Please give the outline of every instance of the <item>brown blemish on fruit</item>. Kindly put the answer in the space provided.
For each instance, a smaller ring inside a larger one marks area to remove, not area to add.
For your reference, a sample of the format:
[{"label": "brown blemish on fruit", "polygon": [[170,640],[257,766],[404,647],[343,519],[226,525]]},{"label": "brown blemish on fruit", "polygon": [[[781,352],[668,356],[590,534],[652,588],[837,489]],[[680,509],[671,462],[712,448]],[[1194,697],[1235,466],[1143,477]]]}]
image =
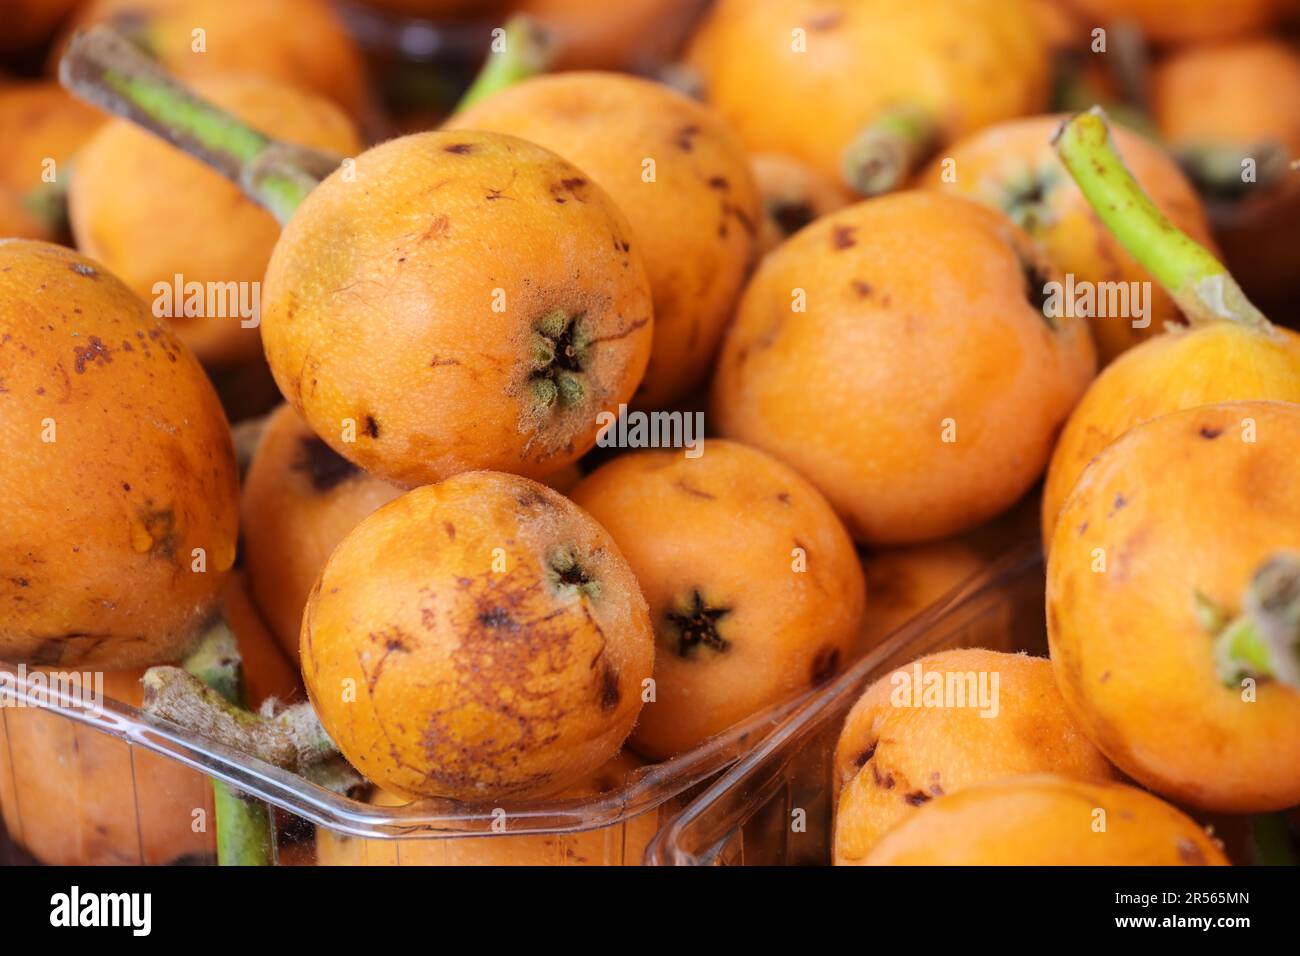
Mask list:
[{"label": "brown blemish on fruit", "polygon": [[89,345],[74,347],[75,367],[76,374],[83,374],[87,364],[97,362],[104,366],[111,363],[111,351],[98,336],[89,336]]},{"label": "brown blemish on fruit", "polygon": [[607,711],[615,709],[621,701],[621,692],[619,686],[619,677],[617,672],[606,663],[603,669],[601,681],[600,701],[601,709]]},{"label": "brown blemish on fruit", "polygon": [[454,358],[444,358],[438,355],[434,355],[430,363],[430,367],[435,368],[451,366],[458,366],[461,364],[459,360]]},{"label": "brown blemish on fruit", "polygon": [[903,798],[905,802],[912,806],[920,806],[928,802],[934,798],[923,790],[916,790],[905,794]]},{"label": "brown blemish on fruit", "polygon": [[700,128],[694,124],[690,124],[681,128],[676,135],[675,140],[675,145],[682,150],[688,152],[693,151],[694,145],[694,137],[700,133]]},{"label": "brown blemish on fruit", "polygon": [[1110,511],[1107,517],[1112,517],[1128,505],[1128,501],[1121,493],[1117,493],[1115,497]]},{"label": "brown blemish on fruit", "polygon": [[858,755],[854,762],[857,767],[861,768],[865,766],[867,762],[873,758],[878,745],[878,741],[873,741],[867,748]]},{"label": "brown blemish on fruit", "polygon": [[586,203],[588,182],[585,178],[577,177],[564,178],[550,186],[550,191],[556,202],[562,204],[567,200],[563,198],[566,194],[579,202]]},{"label": "brown blemish on fruit", "polygon": [[676,653],[683,658],[688,657],[693,649],[700,646],[707,647],[719,653],[727,651],[731,645],[718,631],[718,622],[731,613],[732,608],[716,608],[707,604],[698,589],[692,592],[689,602],[684,603],[685,610],[669,610],[666,615],[669,627],[675,631],[677,638]]},{"label": "brown blemish on fruit", "polygon": [[450,521],[444,521],[444,529],[450,541],[454,541],[456,537],[456,529],[454,524]]},{"label": "brown blemish on fruit", "polygon": [[360,472],[357,466],[336,453],[329,445],[315,435],[301,437],[298,453],[292,464],[293,469],[307,474],[315,491],[319,493],[327,492]]},{"label": "brown blemish on fruit", "polygon": [[148,548],[148,553],[152,556],[173,560],[177,544],[175,512],[170,508],[163,509],[147,509],[139,512],[139,518],[152,543]]},{"label": "brown blemish on fruit", "polygon": [[875,762],[871,763],[873,778],[875,785],[884,789],[891,790],[895,787],[896,782],[892,772],[887,773],[882,776],[880,769]]},{"label": "brown blemish on fruit", "polygon": [[716,500],[716,496],[710,493],[698,488],[691,484],[685,479],[678,479],[674,484],[675,487],[690,496],[706,500]]},{"label": "brown blemish on fruit", "polygon": [[460,155],[467,155],[473,152],[474,148],[472,143],[457,143],[448,145],[444,147],[444,152]]},{"label": "brown blemish on fruit", "polygon": [[864,299],[868,298],[872,295],[873,287],[870,283],[861,280],[854,280],[851,285],[852,289],[859,299]]},{"label": "brown blemish on fruit", "polygon": [[376,418],[371,415],[365,415],[365,433],[373,439],[378,439],[380,432],[380,427]]},{"label": "brown blemish on fruit", "polygon": [[1202,426],[1199,431],[1200,437],[1209,440],[1217,439],[1222,433],[1222,429],[1209,426]]},{"label": "brown blemish on fruit", "polygon": [[850,248],[856,245],[855,233],[857,231],[855,227],[849,226],[837,226],[832,233],[832,246],[837,250],[842,250]]}]

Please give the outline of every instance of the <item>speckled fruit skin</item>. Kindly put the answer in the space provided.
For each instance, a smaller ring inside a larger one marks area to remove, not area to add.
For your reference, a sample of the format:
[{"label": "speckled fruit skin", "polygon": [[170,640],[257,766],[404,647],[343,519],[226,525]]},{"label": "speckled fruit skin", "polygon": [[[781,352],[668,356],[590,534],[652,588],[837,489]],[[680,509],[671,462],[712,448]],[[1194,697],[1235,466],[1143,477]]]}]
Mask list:
[{"label": "speckled fruit skin", "polygon": [[[720,0],[693,39],[687,60],[703,79],[707,95],[752,152],[778,152],[793,156],[840,180],[843,151],[866,125],[900,103],[913,103],[936,114],[944,142],[1008,118],[1039,112],[1046,107],[1049,86],[1047,44],[1040,32],[1027,28],[1030,12],[1020,0],[930,0],[924,3],[900,3],[895,0]],[[796,29],[806,37],[806,52],[796,51]]]},{"label": "speckled fruit skin", "polygon": [[310,592],[332,551],[363,518],[401,494],[403,489],[357,468],[330,448],[306,426],[290,406],[284,404],[270,416],[246,476],[241,497],[241,527],[244,557],[251,595],[284,651],[297,662],[302,616]]},{"label": "speckled fruit skin", "polygon": [[[0,600],[7,610],[0,631],[0,659],[31,664],[61,664],[117,669],[178,659],[212,611],[235,556],[238,510],[236,469],[229,429],[216,395],[195,359],[123,284],[92,261],[61,247],[29,240],[0,240],[0,436],[7,451],[0,466],[0,493],[7,503],[0,518]],[[196,548],[204,549],[206,571],[193,571]]]},{"label": "speckled fruit skin", "polygon": [[[1123,784],[1087,783],[1041,773],[984,784],[930,803],[887,834],[863,862],[867,865],[1026,866],[1177,866],[1230,865],[1221,848],[1197,823],[1155,796]],[[1099,810],[1104,811],[1104,832],[1101,827]]]},{"label": "speckled fruit skin", "polygon": [[[1043,249],[1058,271],[1075,275],[1076,282],[1151,283],[1146,328],[1134,328],[1135,315],[1087,318],[1102,365],[1138,342],[1161,333],[1167,323],[1182,321],[1171,297],[1141,267],[1102,224],[1053,151],[1052,140],[1064,116],[1045,116],[1016,120],[985,129],[954,144],[918,178],[917,186],[950,192],[978,201],[1013,217]],[[1214,240],[1198,196],[1171,156],[1125,127],[1115,126],[1111,134],[1126,164],[1162,212],[1199,243],[1213,250]],[[954,182],[944,182],[946,168],[956,174]]]},{"label": "speckled fruit skin", "polygon": [[[818,221],[766,256],[744,293],[721,353],[712,394],[713,419],[722,433],[765,450],[796,468],[831,501],[857,540],[878,545],[938,539],[974,526],[1011,506],[1034,482],[1045,466],[1056,431],[1092,376],[1095,353],[1082,320],[1062,317],[1055,329],[1031,300],[1025,271],[1038,255],[1027,236],[1003,217],[971,201],[931,192],[908,192],[859,203]],[[806,312],[794,312],[800,290],[806,297]]]},{"label": "speckled fruit skin", "polygon": [[[239,187],[196,160],[128,122],[117,119],[99,131],[80,153],[69,196],[69,217],[79,250],[101,261],[152,306],[158,301],[157,282],[173,288],[176,274],[186,283],[244,283],[248,289],[261,281],[281,228],[272,215],[244,196]],[[256,128],[273,132],[278,138],[344,157],[361,151],[361,142],[351,121],[330,101],[259,76],[198,78],[192,84],[197,92]],[[262,348],[257,326],[243,327],[240,314],[185,317],[183,300],[173,303],[174,318],[163,315],[202,362],[221,365],[261,358]]]},{"label": "speckled fruit skin", "polygon": [[53,240],[57,238],[48,223],[40,222],[22,207],[22,200],[34,190],[53,187],[44,183],[47,158],[54,161],[53,172],[59,184],[66,183],[71,172],[71,159],[104,122],[105,116],[94,108],[74,99],[54,82],[32,82],[0,87],[0,143],[5,144],[0,160],[0,237]]},{"label": "speckled fruit skin", "polygon": [[1126,21],[1136,24],[1148,39],[1162,43],[1179,43],[1221,39],[1270,28],[1293,0],[1232,0],[1226,3],[1221,0],[1071,0],[1081,13],[1103,25]]},{"label": "speckled fruit skin", "polygon": [[1182,409],[1234,400],[1268,400],[1300,402],[1300,335],[1281,327],[1262,331],[1231,322],[1221,322],[1190,329],[1173,329],[1129,351],[1105,369],[1085,393],[1061,433],[1053,453],[1042,495],[1042,525],[1045,547],[1049,547],[1059,511],[1086,466],[1101,451],[1136,425]]},{"label": "speckled fruit skin", "polygon": [[[352,117],[360,118],[367,107],[366,75],[361,55],[339,17],[324,0],[92,0],[74,18],[50,56],[53,65],[71,34],[102,23],[118,30],[156,56],[170,72],[188,80],[202,76],[251,74],[310,91],[332,100]],[[203,29],[204,48],[196,51],[194,30]]]},{"label": "speckled fruit skin", "polygon": [[[687,459],[681,450],[641,451],[620,456],[585,478],[571,496],[610,532],[634,571],[648,603],[656,634],[655,700],[646,704],[631,741],[638,752],[656,759],[685,751],[758,711],[829,679],[849,660],[861,626],[866,597],[863,576],[849,536],[824,498],[796,472],[765,454],[733,442],[708,439],[699,458]],[[710,612],[725,649],[687,639],[679,616],[694,612],[696,594]]]},{"label": "speckled fruit skin", "polygon": [[[613,202],[587,175],[553,153],[514,137],[474,131],[440,131],[393,139],[358,156],[353,171],[337,170],[311,193],[281,234],[265,275],[262,332],[266,355],[281,390],[317,434],[362,468],[403,484],[420,484],[466,470],[489,468],[536,477],[561,469],[595,444],[598,414],[629,400],[644,371],[652,341],[651,291],[631,229]],[[578,358],[583,389],[579,401],[535,405],[534,353],[539,324],[557,308],[572,317],[590,343]],[[355,442],[344,441],[345,420],[355,423]]]},{"label": "speckled fruit skin", "polygon": [[[659,816],[649,811],[617,825],[570,833],[396,841],[348,837],[318,826],[316,833],[317,865],[390,866],[579,866],[611,864],[640,865],[646,847],[658,831]],[[642,763],[625,751],[556,796],[560,799],[593,799],[624,786],[626,777]],[[372,805],[387,807],[406,805],[407,800],[377,789],[368,799]],[[511,819],[507,810],[507,830]]]},{"label": "speckled fruit skin", "polygon": [[[1198,593],[1234,615],[1240,613],[1246,588],[1256,570],[1275,553],[1300,550],[1300,406],[1277,402],[1239,402],[1184,410],[1138,427],[1110,446],[1085,470],[1060,515],[1048,562],[1047,617],[1051,654],[1062,693],[1086,732],[1111,760],[1139,782],[1181,804],[1234,813],[1278,810],[1300,803],[1300,691],[1260,678],[1255,702],[1244,701],[1241,688],[1223,685],[1216,673],[1212,636],[1197,619]],[[1103,549],[1105,571],[1096,573],[1097,549]],[[1244,423],[1254,422],[1254,442]]]},{"label": "speckled fruit skin", "polygon": [[[491,130],[521,137],[560,154],[594,178],[628,217],[646,266],[654,298],[655,329],[649,365],[635,396],[636,405],[653,408],[670,405],[705,380],[752,260],[761,206],[743,147],[712,110],[658,83],[611,73],[582,72],[541,77],[513,86],[452,119],[451,128]],[[654,180],[646,183],[644,160],[654,160]]]},{"label": "speckled fruit skin", "polygon": [[307,689],[322,722],[347,759],[370,780],[399,795],[485,800],[558,792],[573,784],[615,755],[641,711],[643,683],[652,674],[654,647],[650,618],[632,572],[607,532],[567,498],[527,478],[490,472],[471,472],[411,491],[366,518],[334,551],[309,601],[302,626],[301,659]]},{"label": "speckled fruit skin", "polygon": [[[9,835],[45,864],[70,866],[142,864],[163,866],[188,856],[215,855],[215,833],[211,827],[196,832],[194,810],[201,809],[212,819],[211,780],[172,759],[139,748],[131,749],[126,742],[36,707],[6,708],[0,726],[0,801]],[[231,575],[222,594],[222,611],[238,642],[250,704],[255,707],[269,696],[284,700],[301,695],[295,670],[285,659],[251,607],[238,575]],[[143,702],[142,668],[105,672],[102,686],[104,697],[139,708]]]},{"label": "speckled fruit skin", "polygon": [[[998,674],[996,716],[984,717],[979,706],[916,707],[895,705],[893,698],[898,693],[893,674],[874,683],[855,704],[846,721],[835,750],[832,789],[837,794],[833,854],[836,865],[859,865],[884,834],[933,800],[996,779],[1030,773],[1050,772],[1081,780],[1104,783],[1115,777],[1109,763],[1084,735],[1066,707],[1054,681],[1051,665],[1046,659],[979,649],[958,649],[920,658],[923,674],[989,675],[985,687],[992,694],[992,674]],[[911,664],[893,673],[912,675]]]}]

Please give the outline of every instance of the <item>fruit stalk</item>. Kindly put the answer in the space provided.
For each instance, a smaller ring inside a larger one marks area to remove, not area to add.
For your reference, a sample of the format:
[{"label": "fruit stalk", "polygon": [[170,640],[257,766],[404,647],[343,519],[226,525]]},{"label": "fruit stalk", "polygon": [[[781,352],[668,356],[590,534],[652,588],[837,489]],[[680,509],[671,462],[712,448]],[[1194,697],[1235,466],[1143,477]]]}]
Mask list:
[{"label": "fruit stalk", "polygon": [[1215,638],[1215,656],[1220,678],[1226,685],[1235,686],[1244,678],[1272,679],[1300,690],[1300,554],[1279,554],[1267,561],[1254,575],[1246,593],[1243,613],[1225,624]]},{"label": "fruit stalk", "polygon": [[77,97],[130,121],[192,155],[237,184],[253,200],[285,223],[308,193],[340,161],[336,157],[274,139],[258,131],[195,94],[137,47],[107,27],[96,27],[74,37],[59,65],[60,82]]},{"label": "fruit stalk", "polygon": [[1066,120],[1053,141],[1058,155],[1103,223],[1129,252],[1171,295],[1190,323],[1196,324],[1228,319],[1263,329],[1270,327],[1267,319],[1249,300],[1223,264],[1165,217],[1128,170],[1113,143],[1105,115],[1099,106]]},{"label": "fruit stalk", "polygon": [[[73,37],[59,65],[60,82],[74,95],[108,112],[124,118],[188,153],[239,186],[250,199],[270,212],[284,225],[315,186],[340,164],[341,158],[277,139],[254,128],[195,93],[120,34],[101,25]],[[544,70],[553,58],[550,36],[526,18],[515,17],[504,27],[502,51],[492,53],[457,110],[480,100],[505,87]]]},{"label": "fruit stalk", "polygon": [[453,112],[457,113],[481,102],[503,89],[548,70],[554,59],[555,45],[551,34],[526,16],[514,16],[507,21],[499,37],[494,37],[493,45],[479,73]]},{"label": "fruit stalk", "polygon": [[[269,806],[245,796],[221,781],[213,779],[215,824],[219,866],[275,865],[275,851]],[[209,629],[196,651],[185,661],[185,670],[206,689],[233,707],[242,706],[246,699],[240,656],[234,636],[225,621],[220,619]],[[147,703],[149,694],[148,683],[150,671],[145,674]]]},{"label": "fruit stalk", "polygon": [[845,151],[843,159],[843,175],[850,186],[864,196],[874,196],[897,188],[934,148],[939,133],[932,116],[926,111],[913,105],[901,105],[885,112],[862,130]]}]

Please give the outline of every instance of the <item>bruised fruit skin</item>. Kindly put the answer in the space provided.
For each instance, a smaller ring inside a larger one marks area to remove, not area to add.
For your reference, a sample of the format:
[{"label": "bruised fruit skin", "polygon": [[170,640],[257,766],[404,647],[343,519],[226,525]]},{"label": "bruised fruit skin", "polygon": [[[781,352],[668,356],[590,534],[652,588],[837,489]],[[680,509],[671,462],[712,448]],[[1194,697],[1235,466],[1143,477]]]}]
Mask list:
[{"label": "bruised fruit skin", "polygon": [[1084,395],[1060,435],[1052,457],[1042,496],[1042,525],[1045,544],[1050,544],[1058,513],[1085,467],[1107,446],[1138,425],[1174,411],[1226,401],[1251,399],[1300,402],[1300,335],[1279,327],[1257,328],[1225,320],[1188,329],[1173,329],[1127,352],[1104,370]]},{"label": "bruised fruit skin", "polygon": [[1290,0],[1232,0],[1226,3],[1221,0],[1070,0],[1085,18],[1096,19],[1103,26],[1125,21],[1133,22],[1147,39],[1161,43],[1179,43],[1227,38],[1271,27],[1280,17]]},{"label": "bruised fruit skin", "polygon": [[1048,562],[1047,619],[1052,658],[1063,695],[1085,730],[1109,758],[1137,781],[1182,804],[1231,813],[1279,810],[1300,803],[1300,689],[1257,673],[1253,700],[1238,681],[1221,678],[1216,663],[1216,631],[1206,619],[1205,606],[1218,608],[1226,620],[1239,615],[1255,573],[1277,555],[1300,553],[1300,406],[1278,402],[1239,402],[1190,409],[1165,416],[1133,430],[1102,452],[1086,469],[1060,514]]},{"label": "bruised fruit skin", "polygon": [[613,756],[628,735],[641,708],[642,683],[651,675],[654,650],[651,622],[633,574],[609,534],[566,498],[538,483],[514,475],[471,471],[407,493],[363,520],[334,551],[307,605],[301,639],[302,668],[309,695],[326,730],[350,763],[376,784],[399,795],[482,800],[553,793],[572,785]]},{"label": "bruised fruit skin", "polygon": [[280,236],[264,278],[262,334],[266,355],[281,390],[313,430],[339,453],[369,471],[404,484],[418,484],[477,467],[540,477],[573,462],[596,443],[598,414],[629,400],[646,367],[652,336],[651,294],[636,239],[612,200],[584,173],[556,155],[515,137],[472,131],[442,131],[394,139],[360,155],[351,169],[337,171],[312,191]]},{"label": "bruised fruit skin", "polygon": [[[1050,662],[1042,658],[977,649],[959,649],[926,656],[878,681],[865,692],[849,714],[835,749],[832,789],[837,794],[833,851],[836,865],[860,865],[883,835],[933,800],[996,779],[1030,773],[1056,773],[1074,779],[1104,783],[1115,776],[1107,760],[1086,737],[1068,711],[1054,681]],[[965,700],[945,697],[946,687],[961,688]],[[914,667],[922,668],[918,687]]]},{"label": "bruised fruit skin", "polygon": [[[754,254],[761,205],[744,149],[712,110],[658,83],[610,73],[583,72],[540,77],[512,86],[453,118],[451,128],[490,130],[517,136],[563,155],[603,187],[627,217],[637,239],[653,292],[655,329],[649,363],[635,398],[639,406],[656,408],[671,404],[705,380]],[[654,161],[654,181],[645,182],[647,158]]]},{"label": "bruised fruit skin", "polygon": [[339,455],[309,429],[289,405],[283,405],[270,416],[244,482],[241,504],[241,523],[245,561],[252,596],[285,653],[297,662],[303,610],[313,586],[332,551],[363,518],[402,493],[401,488],[363,471]]},{"label": "bruised fruit skin", "polygon": [[[194,832],[196,809],[213,819],[211,784],[207,778],[171,759],[140,748],[133,751],[122,741],[35,707],[5,708],[0,727],[0,798],[7,832],[42,862],[50,865],[167,864],[188,857],[210,858],[216,852],[214,828]],[[270,696],[283,700],[300,694],[297,677],[252,609],[237,576],[230,577],[223,593],[223,613],[238,641],[250,703],[255,707]],[[103,673],[103,696],[136,707],[142,706],[144,668]]]},{"label": "bruised fruit skin", "polygon": [[721,0],[696,34],[687,60],[703,79],[709,102],[714,104],[752,152],[779,152],[795,157],[830,177],[841,179],[844,153],[866,126],[901,104],[915,104],[931,118],[941,143],[1004,119],[1041,111],[1046,107],[1049,81],[1046,43],[1038,33],[1025,27],[1030,13],[1021,0],[939,0],[909,4],[888,0]]},{"label": "bruised fruit skin", "polygon": [[838,180],[827,177],[792,157],[775,153],[762,153],[751,156],[751,167],[762,199],[763,217],[759,232],[758,247],[759,254],[766,254],[792,235],[813,221],[849,205],[854,198]]},{"label": "bruised fruit skin", "polygon": [[[653,810],[616,825],[573,833],[563,833],[397,841],[348,837],[318,826],[316,833],[317,865],[390,866],[543,866],[640,865],[645,849],[658,830],[658,816]],[[641,763],[632,755],[624,752],[558,795],[557,799],[591,799],[616,790]],[[378,789],[368,799],[372,805],[384,807],[403,806],[409,801]],[[506,816],[507,833],[511,826]]]},{"label": "bruised fruit skin", "polygon": [[1126,785],[1081,782],[1049,774],[1038,774],[984,784],[930,803],[889,832],[863,861],[865,865],[1037,866],[1179,866],[1230,865],[1219,845],[1194,821],[1155,796]]},{"label": "bruised fruit skin", "polygon": [[[1138,315],[1133,300],[1120,315],[1087,318],[1102,365],[1141,340],[1159,334],[1167,324],[1182,320],[1170,295],[1160,288],[1102,224],[1056,155],[1051,140],[1063,117],[1044,116],[1013,121],[983,130],[953,145],[918,178],[918,187],[953,193],[983,203],[1009,216],[1036,241],[1059,272],[1073,275],[1078,284],[1149,282],[1151,291],[1145,316]],[[1120,126],[1112,129],[1116,145],[1129,168],[1160,209],[1179,227],[1200,243],[1214,249],[1213,237],[1197,194],[1170,157],[1148,141]]]},{"label": "bruised fruit skin", "polygon": [[[166,318],[201,361],[221,366],[261,357],[261,340],[255,321],[261,310],[257,294],[231,295],[210,314],[206,290],[212,284],[238,283],[256,292],[281,229],[272,215],[245,197],[239,187],[205,165],[122,119],[104,127],[81,152],[69,201],[70,220],[78,248],[101,261]],[[202,77],[191,84],[197,92],[259,129],[269,130],[282,139],[344,157],[360,151],[362,145],[349,118],[329,101],[262,77]],[[190,283],[199,283],[205,293],[197,315],[186,315]],[[182,276],[182,296],[175,295],[175,276]]]},{"label": "bruised fruit skin", "polygon": [[703,455],[689,460],[680,450],[642,451],[620,456],[592,473],[572,493],[572,498],[610,532],[638,578],[656,631],[655,699],[645,704],[631,744],[646,757],[663,758],[684,751],[760,710],[826,681],[849,661],[862,621],[865,596],[863,577],[851,540],[823,497],[791,469],[764,454],[733,442],[709,439]]},{"label": "bruised fruit skin", "polygon": [[[70,181],[73,157],[104,122],[104,116],[97,110],[74,99],[54,82],[35,82],[0,88],[0,142],[5,144],[0,160],[0,203],[11,212],[0,215],[0,236],[52,240],[58,238],[61,217],[56,206],[43,216],[23,207],[26,202],[44,192],[53,192]],[[52,174],[54,182],[46,181]]]},{"label": "bruised fruit skin", "polygon": [[0,661],[123,669],[182,657],[209,616],[235,556],[238,510],[236,467],[229,429],[216,395],[196,360],[123,284],[96,263],[61,247],[26,240],[0,240],[0,431],[7,452],[0,467],[0,492],[8,504],[0,518],[0,598],[7,610],[0,628]]},{"label": "bruised fruit skin", "polygon": [[959,198],[925,192],[908,192],[860,203],[818,221],[765,257],[745,292],[724,344],[713,386],[713,418],[722,433],[766,450],[796,468],[827,496],[858,541],[876,544],[905,543],[939,538],[964,530],[1006,509],[1032,485],[1045,466],[1056,431],[1094,373],[1093,345],[1080,319],[1047,320],[1037,302],[1047,272],[1027,236],[993,211]]},{"label": "bruised fruit skin", "polygon": [[[331,100],[351,116],[361,118],[367,101],[364,65],[358,49],[329,3],[316,0],[199,0],[93,0],[74,18],[65,35],[97,25],[108,25],[157,58],[169,72],[187,80],[205,76],[251,74],[313,92]],[[202,48],[196,49],[195,29],[204,30]],[[56,47],[51,59],[56,62],[66,41]]]}]

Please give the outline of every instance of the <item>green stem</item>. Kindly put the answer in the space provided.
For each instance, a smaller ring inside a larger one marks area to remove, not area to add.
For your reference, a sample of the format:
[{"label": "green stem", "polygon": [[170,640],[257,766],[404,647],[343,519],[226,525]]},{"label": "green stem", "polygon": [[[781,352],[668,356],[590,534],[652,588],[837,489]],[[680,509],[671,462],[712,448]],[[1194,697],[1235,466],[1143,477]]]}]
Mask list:
[{"label": "green stem", "polygon": [[1058,155],[1103,223],[1138,262],[1168,291],[1191,323],[1202,323],[1226,319],[1261,328],[1269,328],[1267,319],[1248,299],[1224,266],[1212,254],[1176,227],[1157,207],[1129,171],[1112,143],[1104,112],[1095,107],[1064,122],[1054,141]]},{"label": "green stem", "polygon": [[[1228,686],[1237,686],[1243,678],[1273,679],[1284,685],[1300,689],[1300,555],[1282,553],[1271,558],[1256,571],[1247,590],[1242,613],[1222,626],[1215,637],[1214,654],[1220,679]],[[1202,623],[1210,620],[1201,612]]]},{"label": "green stem", "polygon": [[507,21],[500,36],[494,36],[492,47],[479,73],[453,112],[459,113],[485,100],[501,90],[546,71],[554,60],[555,46],[551,35],[528,17],[517,15]]},{"label": "green stem", "polygon": [[[223,782],[213,779],[218,864],[224,866],[270,866],[276,863],[270,808],[260,801],[245,796]],[[185,662],[184,669],[232,707],[242,707],[247,703],[241,661],[235,637],[224,620],[218,620],[209,630],[198,647]]]},{"label": "green stem", "polygon": [[251,199],[274,214],[281,223],[287,222],[307,194],[339,163],[338,157],[278,140],[259,131],[194,93],[136,46],[107,27],[95,27],[74,37],[60,62],[59,75],[64,86],[81,99],[132,122],[190,154],[240,186]]},{"label": "green stem", "polygon": [[939,129],[931,113],[914,105],[902,105],[886,111],[861,131],[845,151],[842,163],[843,176],[850,186],[864,196],[873,196],[898,188],[908,176],[934,149],[938,141]]}]

